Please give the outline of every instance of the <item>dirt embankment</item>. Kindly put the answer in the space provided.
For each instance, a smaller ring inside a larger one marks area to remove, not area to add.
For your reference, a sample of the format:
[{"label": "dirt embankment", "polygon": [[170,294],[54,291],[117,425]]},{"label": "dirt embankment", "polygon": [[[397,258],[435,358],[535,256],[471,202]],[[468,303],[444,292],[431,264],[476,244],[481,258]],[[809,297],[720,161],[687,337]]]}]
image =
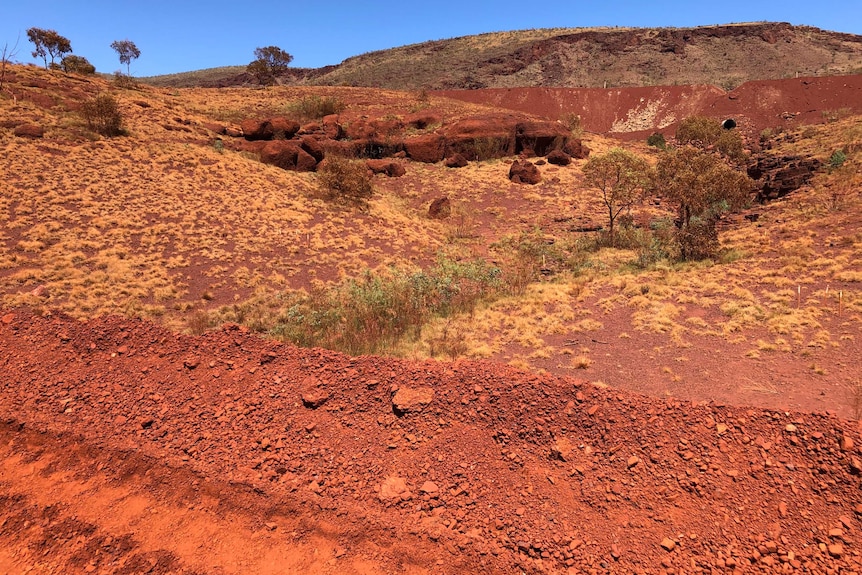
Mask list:
[{"label": "dirt embankment", "polygon": [[581,380],[534,375],[491,363],[406,362],[301,349],[262,340],[231,326],[199,338],[176,335],[147,322],[113,317],[81,323],[64,317],[41,317],[19,310],[3,315],[0,324],[0,435],[4,460],[0,468],[0,566],[6,571],[152,573],[499,573],[503,572],[684,573],[848,573],[859,569],[860,440],[856,426],[829,415],[775,412],[652,399],[599,388]]},{"label": "dirt embankment", "polygon": [[465,101],[521,111],[556,119],[568,114],[580,115],[584,129],[592,132],[612,135],[623,138],[639,138],[654,131],[673,133],[679,120],[692,115],[704,115],[720,118],[734,118],[741,129],[755,135],[765,128],[786,127],[822,123],[835,114],[862,113],[862,75],[815,77],[747,82],[729,93],[713,86],[664,86],[636,88],[590,89],[556,88],[525,88],[440,91],[440,95]]}]

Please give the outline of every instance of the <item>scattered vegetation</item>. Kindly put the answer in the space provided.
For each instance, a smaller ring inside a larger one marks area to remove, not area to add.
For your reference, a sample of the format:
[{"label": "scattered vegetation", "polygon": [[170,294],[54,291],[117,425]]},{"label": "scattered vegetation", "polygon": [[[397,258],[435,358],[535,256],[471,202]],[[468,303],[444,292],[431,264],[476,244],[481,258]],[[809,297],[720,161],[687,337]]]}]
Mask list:
[{"label": "scattered vegetation", "polygon": [[91,130],[107,137],[115,137],[123,134],[122,117],[117,100],[111,94],[101,94],[87,101],[82,104],[80,112]]},{"label": "scattered vegetation", "polygon": [[300,120],[305,121],[320,119],[328,115],[337,114],[341,112],[345,109],[345,105],[342,100],[334,96],[329,96],[307,95],[288,105],[288,110],[290,114]]},{"label": "scattered vegetation", "polygon": [[[320,346],[355,354],[375,353],[391,349],[401,337],[417,338],[425,324],[433,317],[447,318],[460,313],[472,313],[480,303],[501,293],[503,285],[500,270],[480,260],[458,261],[443,259],[430,270],[411,272],[395,269],[364,273],[359,277],[328,288],[313,289],[310,294],[300,293],[283,294],[279,304],[280,312],[273,316],[272,325],[260,324],[253,327],[300,346]],[[222,315],[242,322],[252,310],[235,307],[222,310]]]},{"label": "scattered vegetation", "polygon": [[373,193],[373,186],[372,179],[364,162],[351,160],[335,155],[331,155],[324,160],[317,173],[318,188],[321,195],[330,202],[355,206],[361,209],[367,209],[369,199]]},{"label": "scattered vegetation", "polygon": [[681,120],[676,133],[676,139],[679,144],[688,145],[705,150],[713,150],[734,161],[742,161],[745,157],[743,143],[740,133],[733,129],[724,129],[718,120],[702,116],[692,116]]}]

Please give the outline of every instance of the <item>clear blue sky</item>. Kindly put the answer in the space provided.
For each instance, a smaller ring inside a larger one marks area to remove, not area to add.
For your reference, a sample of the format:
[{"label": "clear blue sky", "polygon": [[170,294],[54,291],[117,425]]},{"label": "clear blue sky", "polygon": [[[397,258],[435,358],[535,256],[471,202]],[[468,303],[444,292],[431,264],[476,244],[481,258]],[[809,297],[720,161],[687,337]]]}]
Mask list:
[{"label": "clear blue sky", "polygon": [[529,2],[504,0],[451,2],[406,0],[361,2],[268,0],[187,2],[182,0],[91,0],[45,0],[38,2],[0,0],[0,50],[5,43],[12,45],[20,33],[18,61],[34,61],[25,30],[31,27],[53,29],[70,39],[75,53],[86,57],[102,72],[112,72],[121,68],[116,54],[108,47],[112,41],[127,38],[134,41],[143,54],[130,68],[134,76],[149,76],[225,65],[248,64],[257,46],[277,45],[294,55],[293,67],[315,67],[338,63],[351,56],[370,51],[426,41],[496,31],[556,27],[619,26],[669,26],[680,27],[754,21],[781,21],[862,35],[862,0],[846,0],[834,3],[811,0],[655,0],[649,1],[615,0]]}]

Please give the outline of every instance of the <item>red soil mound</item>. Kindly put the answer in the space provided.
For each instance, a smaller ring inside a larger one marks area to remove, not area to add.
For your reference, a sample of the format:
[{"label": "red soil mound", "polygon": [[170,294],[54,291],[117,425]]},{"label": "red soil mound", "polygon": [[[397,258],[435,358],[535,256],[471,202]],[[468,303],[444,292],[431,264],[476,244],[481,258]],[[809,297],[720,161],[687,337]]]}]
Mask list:
[{"label": "red soil mound", "polygon": [[[199,338],[176,335],[147,322],[109,317],[84,323],[61,317],[38,317],[18,309],[0,320],[0,435],[4,458],[0,471],[0,548],[0,566],[11,571],[46,565],[69,572],[278,572],[328,572],[491,573],[525,571],[614,573],[849,572],[862,566],[856,543],[862,506],[857,506],[862,467],[856,426],[828,415],[774,412],[650,399],[595,387],[580,380],[533,375],[487,362],[407,362],[302,349],[259,339],[232,325]],[[296,555],[259,570],[263,558],[285,553],[288,546]]]},{"label": "red soil mound", "polygon": [[584,129],[592,132],[637,137],[659,130],[672,134],[678,121],[692,115],[705,115],[721,118],[735,118],[740,128],[753,134],[769,127],[789,127],[825,122],[824,114],[842,110],[862,114],[862,75],[818,77],[748,82],[727,93],[713,86],[668,86],[602,89],[538,88],[485,89],[441,91],[440,95],[474,103],[487,104],[557,119],[566,114],[580,114]]}]

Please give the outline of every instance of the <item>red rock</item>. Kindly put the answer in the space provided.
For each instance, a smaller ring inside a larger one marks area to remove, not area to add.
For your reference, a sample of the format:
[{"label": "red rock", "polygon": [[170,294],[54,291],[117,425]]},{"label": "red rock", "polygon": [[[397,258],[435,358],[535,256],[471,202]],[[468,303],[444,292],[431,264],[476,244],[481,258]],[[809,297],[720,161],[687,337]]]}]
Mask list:
[{"label": "red rock", "polygon": [[509,174],[509,178],[513,183],[535,185],[541,181],[541,176],[538,169],[535,165],[528,161],[521,162],[516,160],[510,168]]},{"label": "red rock", "polygon": [[272,126],[268,120],[263,120],[247,119],[242,121],[240,127],[245,138],[250,141],[257,140],[269,140],[273,138],[274,132]]},{"label": "red rock", "polygon": [[334,140],[341,140],[344,136],[344,131],[342,126],[339,122],[339,116],[336,114],[332,114],[324,117],[322,120],[323,131],[327,138]]},{"label": "red rock", "polygon": [[386,501],[384,500],[400,499],[404,500],[409,499],[411,495],[404,479],[396,476],[392,476],[383,481],[379,488],[378,494],[380,499]]},{"label": "red rock", "polygon": [[444,219],[449,217],[451,213],[451,203],[447,196],[433,200],[429,207],[428,212],[429,217],[433,219]]},{"label": "red rock", "polygon": [[40,126],[33,124],[26,123],[18,126],[13,130],[13,134],[18,137],[36,139],[43,138],[45,129]]},{"label": "red rock", "polygon": [[409,138],[404,140],[404,148],[409,158],[417,162],[430,163],[435,163],[443,160],[445,154],[446,142],[442,136],[435,134],[428,134]]},{"label": "red rock", "polygon": [[319,141],[310,136],[303,136],[300,141],[301,149],[314,158],[317,163],[323,160],[325,156],[325,152],[323,147]]},{"label": "red rock", "polygon": [[299,131],[300,127],[299,123],[296,122],[283,117],[274,117],[269,120],[270,129],[272,132],[272,138],[285,139],[290,139]]},{"label": "red rock", "polygon": [[439,488],[435,483],[430,481],[426,481],[420,488],[420,492],[432,496],[436,496],[439,492]]},{"label": "red rock", "polygon": [[569,139],[561,150],[572,158],[577,159],[586,159],[590,154],[590,149],[579,139]]},{"label": "red rock", "polygon": [[367,166],[374,174],[384,174],[390,177],[400,177],[406,174],[406,170],[400,162],[384,159],[374,160],[373,158],[365,161]]},{"label": "red rock", "polygon": [[547,162],[551,164],[563,166],[568,166],[571,162],[571,157],[567,154],[561,150],[554,150],[547,155]]},{"label": "red rock", "polygon": [[433,401],[434,395],[434,389],[426,387],[416,388],[401,387],[395,394],[392,399],[392,404],[395,411],[401,414],[420,411]]},{"label": "red rock", "polygon": [[446,159],[444,165],[449,168],[459,168],[466,167],[469,163],[467,159],[460,153],[456,153]]},{"label": "red rock", "polygon": [[846,435],[842,435],[839,442],[839,446],[842,451],[849,451],[853,450],[855,444],[853,439]]}]

